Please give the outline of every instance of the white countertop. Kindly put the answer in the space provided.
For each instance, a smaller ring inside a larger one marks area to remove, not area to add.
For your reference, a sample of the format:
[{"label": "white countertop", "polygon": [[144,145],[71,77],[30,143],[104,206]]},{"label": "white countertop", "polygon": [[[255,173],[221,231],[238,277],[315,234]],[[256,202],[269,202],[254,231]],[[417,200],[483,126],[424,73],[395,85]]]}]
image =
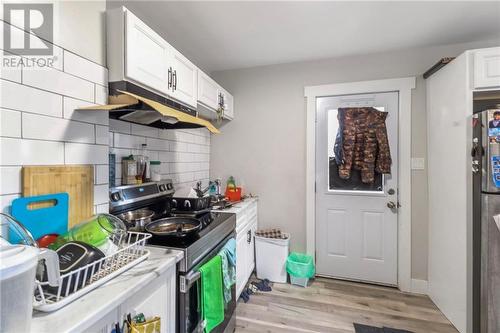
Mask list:
[{"label": "white countertop", "polygon": [[126,300],[132,295],[182,259],[184,254],[181,251],[171,250],[155,247],[146,247],[150,252],[148,259],[92,291],[64,307],[56,311],[49,313],[34,311],[31,327],[31,332],[44,333],[44,332],[51,333],[59,332],[58,327],[61,331],[76,332],[81,331],[107,314],[109,311],[118,306]]},{"label": "white countertop", "polygon": [[243,210],[250,204],[256,201],[258,201],[258,197],[250,197],[252,198],[247,198],[240,202],[235,204],[231,207],[226,209],[219,210],[215,210],[217,211],[237,214]]}]

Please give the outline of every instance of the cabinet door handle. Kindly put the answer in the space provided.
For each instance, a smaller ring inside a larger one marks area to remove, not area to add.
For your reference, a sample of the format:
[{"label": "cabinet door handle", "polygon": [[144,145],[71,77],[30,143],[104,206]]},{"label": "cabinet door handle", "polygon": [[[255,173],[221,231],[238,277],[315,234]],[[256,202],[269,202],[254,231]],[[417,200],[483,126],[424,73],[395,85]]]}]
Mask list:
[{"label": "cabinet door handle", "polygon": [[177,77],[176,70],[174,70],[173,73],[173,90],[174,92],[177,88]]},{"label": "cabinet door handle", "polygon": [[173,68],[169,67],[168,72],[168,89],[172,87],[172,69]]},{"label": "cabinet door handle", "polygon": [[250,244],[251,242],[252,237],[251,230],[248,230],[247,233],[247,243]]}]

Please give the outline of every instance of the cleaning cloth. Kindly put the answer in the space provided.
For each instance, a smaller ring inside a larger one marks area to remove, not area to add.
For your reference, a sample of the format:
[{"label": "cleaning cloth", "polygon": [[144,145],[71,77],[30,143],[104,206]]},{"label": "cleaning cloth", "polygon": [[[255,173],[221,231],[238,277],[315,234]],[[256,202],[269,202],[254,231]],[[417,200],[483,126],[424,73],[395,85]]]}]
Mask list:
[{"label": "cleaning cloth", "polygon": [[217,255],[205,264],[199,268],[201,276],[201,301],[202,317],[205,323],[205,333],[209,333],[216,327],[223,322],[224,318],[223,284],[222,281],[222,263],[221,256]]}]

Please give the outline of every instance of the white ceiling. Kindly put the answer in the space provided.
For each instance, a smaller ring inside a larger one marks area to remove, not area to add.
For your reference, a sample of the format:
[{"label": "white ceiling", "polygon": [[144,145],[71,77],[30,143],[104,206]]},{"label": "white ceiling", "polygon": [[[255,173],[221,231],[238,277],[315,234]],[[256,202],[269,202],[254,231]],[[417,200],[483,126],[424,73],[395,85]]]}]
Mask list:
[{"label": "white ceiling", "polygon": [[108,2],[108,7],[115,7],[122,4],[126,6],[195,63],[208,72],[222,70],[371,53],[426,46],[496,39],[500,41],[500,2],[214,2],[116,1]]}]

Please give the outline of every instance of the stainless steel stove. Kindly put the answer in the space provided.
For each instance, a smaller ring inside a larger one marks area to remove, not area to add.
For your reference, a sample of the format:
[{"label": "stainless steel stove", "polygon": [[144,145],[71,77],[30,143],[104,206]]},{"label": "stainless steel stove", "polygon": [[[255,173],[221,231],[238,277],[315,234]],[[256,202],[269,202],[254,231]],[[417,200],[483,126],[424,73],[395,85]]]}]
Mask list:
[{"label": "stainless steel stove", "polygon": [[[162,218],[172,216],[187,216],[194,217],[200,220],[202,226],[199,232],[193,236],[179,238],[173,237],[166,238],[151,237],[149,245],[184,251],[184,257],[178,264],[177,323],[177,330],[182,333],[203,332],[204,326],[201,316],[200,300],[201,282],[198,268],[216,255],[228,240],[235,237],[236,215],[231,213],[215,212],[208,210],[196,212],[172,212],[170,204],[175,191],[171,180],[166,180],[159,182],[146,183],[139,185],[130,185],[111,188],[109,193],[110,199],[110,212],[115,215],[144,208],[154,211],[153,221]],[[235,293],[235,286],[232,287],[233,300],[225,307],[225,321],[211,332],[233,332],[235,325],[234,311],[236,306]]]}]

